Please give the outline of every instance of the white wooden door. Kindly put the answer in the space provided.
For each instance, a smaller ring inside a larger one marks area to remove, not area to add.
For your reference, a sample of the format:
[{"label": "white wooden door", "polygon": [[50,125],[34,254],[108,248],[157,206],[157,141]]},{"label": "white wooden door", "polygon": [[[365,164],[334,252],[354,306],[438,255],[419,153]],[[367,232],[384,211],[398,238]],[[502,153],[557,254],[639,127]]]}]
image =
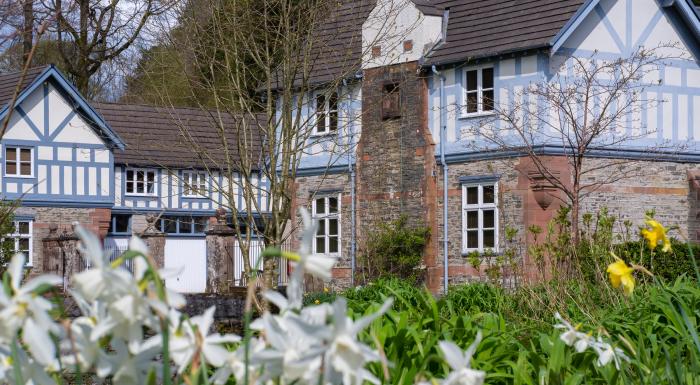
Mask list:
[{"label": "white wooden door", "polygon": [[206,289],[206,240],[203,238],[199,239],[170,237],[166,238],[164,252],[164,266],[170,275],[166,279],[166,287],[181,293],[203,293]]}]

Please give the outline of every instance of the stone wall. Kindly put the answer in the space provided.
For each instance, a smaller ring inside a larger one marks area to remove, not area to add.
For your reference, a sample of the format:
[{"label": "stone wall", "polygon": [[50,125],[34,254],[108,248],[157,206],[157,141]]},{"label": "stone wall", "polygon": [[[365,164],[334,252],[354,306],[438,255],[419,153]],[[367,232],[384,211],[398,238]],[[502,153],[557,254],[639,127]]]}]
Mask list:
[{"label": "stone wall", "polygon": [[[700,165],[666,162],[643,161],[645,162],[635,162],[630,177],[602,187],[585,199],[582,203],[582,212],[590,212],[595,213],[603,207],[607,207],[610,214],[617,216],[619,226],[625,219],[633,222],[633,230],[643,223],[646,210],[655,209],[655,218],[668,227],[674,225],[679,226],[685,237],[690,235],[690,239],[697,241],[698,220],[697,216],[697,195],[689,188],[688,173],[700,172]],[[585,179],[584,184],[602,180],[610,175],[610,167],[600,167],[606,164],[607,160],[601,159],[591,159],[586,166],[599,168]],[[621,232],[620,226],[616,230]]]},{"label": "stone wall", "polygon": [[[480,161],[458,164],[448,164],[448,256],[449,266],[448,275],[450,284],[454,284],[483,278],[483,271],[481,275],[471,267],[466,256],[462,254],[462,193],[460,177],[499,175],[498,189],[499,225],[500,232],[499,244],[504,244],[504,227],[509,226],[517,229],[519,239],[524,239],[526,233],[524,213],[523,189],[519,184],[519,173],[515,168],[519,162],[515,159],[503,159],[505,160]],[[443,263],[442,248],[444,238],[443,227],[443,212],[442,169],[440,169],[439,180],[439,190],[436,198],[439,218],[438,222],[439,232],[437,250],[440,257],[438,262],[442,268]],[[439,273],[440,289],[442,286],[442,269]]]},{"label": "stone wall", "polygon": [[[350,174],[328,174],[326,175],[300,177],[296,179],[292,204],[296,219],[291,225],[290,231],[294,232],[298,235],[297,226],[301,224],[301,218],[298,213],[300,207],[304,207],[311,212],[311,201],[316,197],[331,193],[341,193],[340,212],[340,233],[341,239],[339,260],[333,271],[333,280],[329,284],[335,288],[344,288],[350,286],[351,268],[351,201]],[[291,249],[297,250],[299,246],[299,239],[294,235]]]},{"label": "stone wall", "polygon": [[[636,233],[638,226],[642,226],[646,211],[652,209],[656,212],[655,217],[668,227],[677,225],[684,236],[690,235],[690,239],[697,241],[700,227],[698,218],[700,183],[696,189],[689,180],[689,175],[700,175],[700,165],[666,162],[643,161],[635,163],[636,172],[631,173],[629,177],[601,187],[582,201],[581,213],[595,213],[605,206],[610,213],[618,218],[617,232],[623,232],[622,222],[627,219],[633,222],[632,230]],[[527,176],[527,171],[531,169],[528,158],[511,158],[498,160],[469,162],[449,165],[448,215],[449,227],[449,282],[456,283],[484,278],[484,272],[478,273],[470,266],[465,256],[461,255],[462,232],[462,210],[460,177],[500,174],[499,186],[500,242],[502,246],[505,226],[509,226],[518,229],[518,240],[527,241],[523,245],[531,244],[533,240],[527,230],[530,225],[545,227],[560,205],[553,199],[551,205],[543,209],[539,203],[532,186],[538,183]],[[603,180],[611,175],[611,168],[606,166],[614,160],[590,159],[586,167],[598,169],[582,181],[586,184]],[[437,199],[440,232],[438,250],[442,264],[442,192],[440,188]],[[566,163],[564,157],[550,157],[549,161],[552,168],[566,175]],[[534,274],[534,267],[523,252],[525,272],[530,275]],[[672,236],[679,236],[678,232],[672,232]],[[550,194],[560,194],[557,190]]]},{"label": "stone wall", "polygon": [[[378,224],[396,220],[402,215],[407,216],[409,225],[428,225],[431,229],[431,234],[435,234],[436,214],[435,198],[436,194],[434,144],[428,128],[427,86],[416,61],[365,70],[362,89],[362,133],[357,150],[357,180],[358,202],[357,206],[358,242],[361,246],[369,234]],[[435,250],[435,237],[432,237],[425,251],[425,264],[428,270],[428,287],[434,287],[437,283],[430,280],[436,267]],[[386,87],[396,87],[398,95],[392,97]],[[399,106],[389,113],[392,109],[391,100],[398,100]]]},{"label": "stone wall", "polygon": [[32,274],[39,274],[44,263],[42,240],[49,236],[49,228],[56,225],[58,234],[65,232],[72,233],[72,223],[77,222],[89,230],[97,234],[103,239],[106,235],[109,227],[109,223],[111,216],[111,209],[107,208],[68,208],[46,207],[21,207],[16,210],[15,215],[20,216],[24,215],[33,217],[33,235],[32,239],[33,255],[33,262]]}]

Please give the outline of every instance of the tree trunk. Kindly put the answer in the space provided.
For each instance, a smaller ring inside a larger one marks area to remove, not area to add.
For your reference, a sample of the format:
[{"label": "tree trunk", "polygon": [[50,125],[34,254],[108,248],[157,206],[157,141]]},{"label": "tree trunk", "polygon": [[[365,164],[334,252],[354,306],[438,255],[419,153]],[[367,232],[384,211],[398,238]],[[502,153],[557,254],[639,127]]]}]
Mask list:
[{"label": "tree trunk", "polygon": [[25,0],[23,9],[24,17],[24,25],[22,37],[23,53],[23,64],[26,64],[30,58],[29,56],[32,49],[33,43],[33,38],[34,14],[33,10],[34,0]]}]

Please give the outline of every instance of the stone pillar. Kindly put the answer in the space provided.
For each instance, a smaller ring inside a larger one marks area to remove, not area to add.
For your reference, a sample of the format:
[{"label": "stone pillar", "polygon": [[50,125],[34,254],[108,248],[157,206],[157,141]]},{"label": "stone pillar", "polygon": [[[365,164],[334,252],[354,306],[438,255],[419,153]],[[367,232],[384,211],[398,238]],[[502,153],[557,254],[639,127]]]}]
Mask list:
[{"label": "stone pillar", "polygon": [[63,278],[63,285],[65,290],[69,282],[69,278],[82,271],[87,267],[86,260],[79,250],[79,246],[80,240],[74,231],[65,230],[60,235],[57,231],[57,226],[53,223],[49,228],[49,236],[42,240],[44,257],[43,272],[55,274]]},{"label": "stone pillar", "polygon": [[233,255],[235,238],[235,231],[227,225],[226,221],[225,210],[217,210],[216,222],[211,224],[209,230],[206,231],[207,273],[207,278],[206,293],[225,294],[230,293],[234,283]]},{"label": "stone pillar", "polygon": [[42,239],[43,259],[42,273],[48,273],[55,274],[59,276],[63,276],[63,261],[61,247],[60,249],[59,237],[56,224],[49,224],[49,235]]},{"label": "stone pillar", "polygon": [[146,216],[147,226],[141,237],[147,245],[151,256],[158,268],[164,268],[164,258],[165,234],[157,228],[156,224],[157,216],[153,215]]}]

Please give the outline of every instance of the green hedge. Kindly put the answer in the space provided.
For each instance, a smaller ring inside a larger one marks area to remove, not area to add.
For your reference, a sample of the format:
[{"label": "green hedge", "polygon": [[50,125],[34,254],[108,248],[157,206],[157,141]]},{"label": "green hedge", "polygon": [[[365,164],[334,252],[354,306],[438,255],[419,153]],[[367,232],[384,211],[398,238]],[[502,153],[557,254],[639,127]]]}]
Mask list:
[{"label": "green hedge", "polygon": [[700,245],[696,244],[689,245],[672,239],[672,250],[667,253],[662,252],[659,247],[653,252],[643,241],[629,242],[615,246],[616,254],[629,263],[635,263],[643,266],[653,273],[656,277],[667,282],[675,281],[679,277],[684,274],[691,278],[695,279],[695,271],[691,257],[691,253],[695,257],[696,263],[700,264]]}]

